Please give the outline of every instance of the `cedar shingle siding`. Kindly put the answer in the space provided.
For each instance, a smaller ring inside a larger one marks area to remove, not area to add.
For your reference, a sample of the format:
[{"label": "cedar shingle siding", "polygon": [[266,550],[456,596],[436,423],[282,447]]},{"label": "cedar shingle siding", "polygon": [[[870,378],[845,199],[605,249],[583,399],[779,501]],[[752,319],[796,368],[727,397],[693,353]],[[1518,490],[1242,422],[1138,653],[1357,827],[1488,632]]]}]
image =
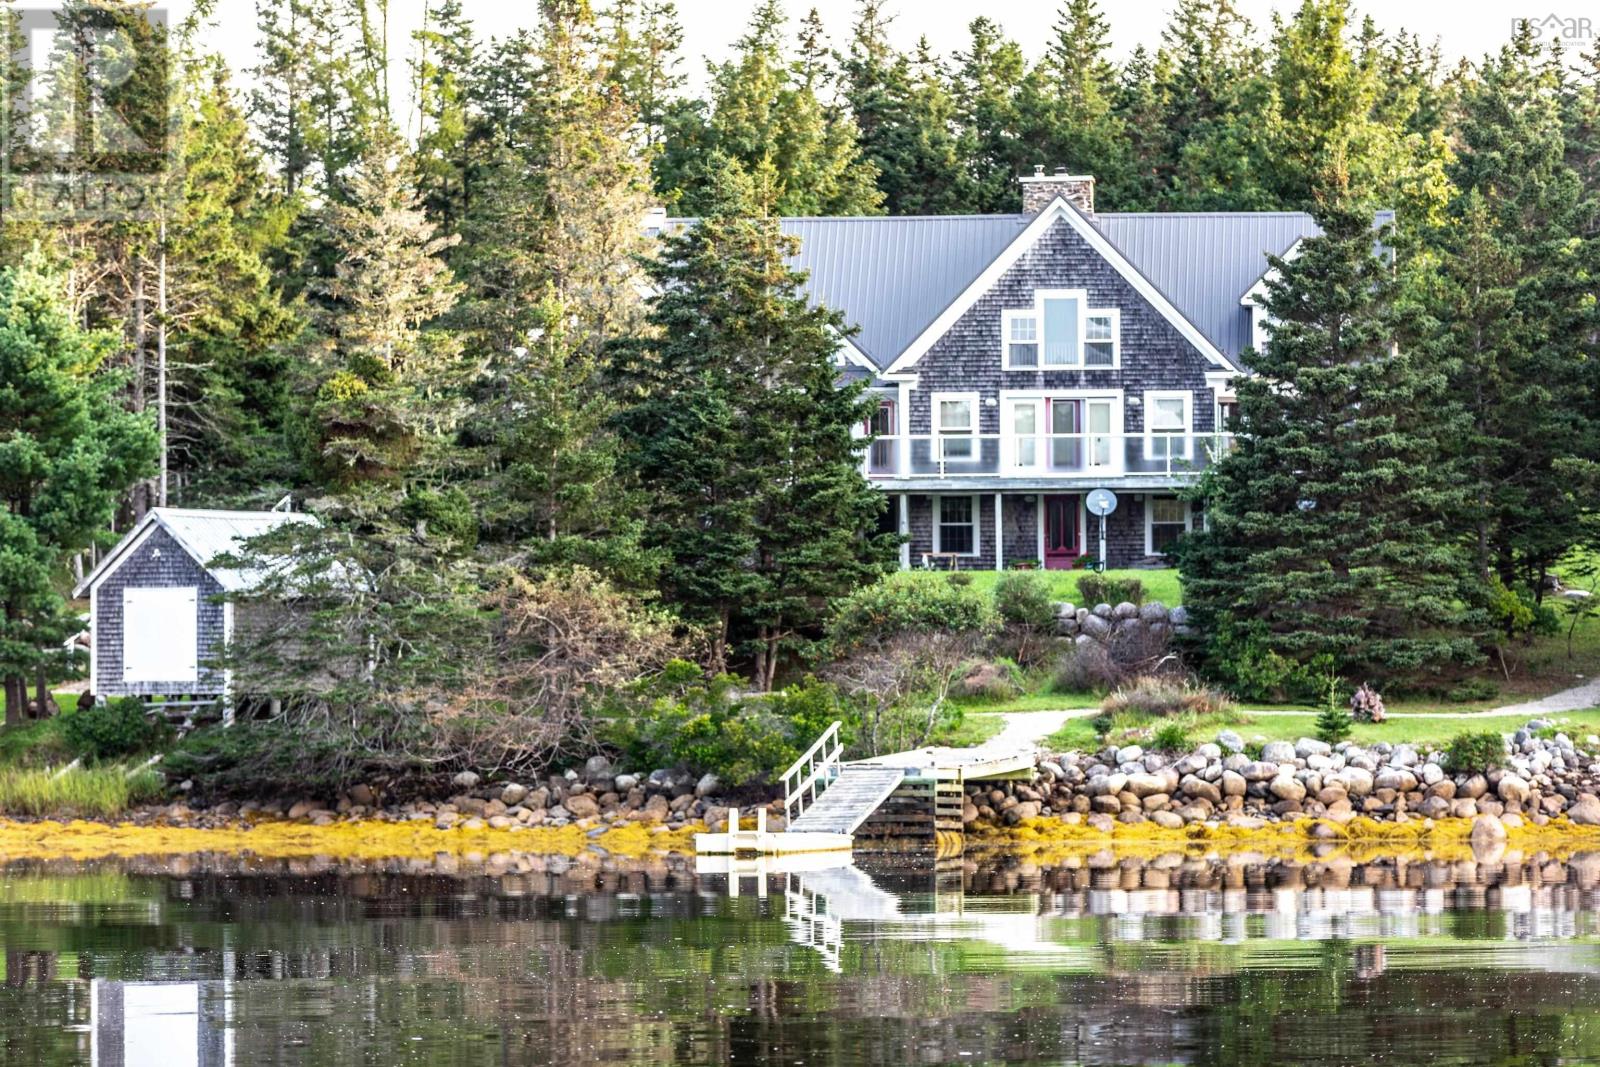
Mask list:
[{"label": "cedar shingle siding", "polygon": [[[94,693],[104,696],[221,694],[224,685],[221,672],[207,669],[207,662],[221,651],[224,640],[224,607],[217,599],[223,591],[219,583],[183,549],[160,525],[154,526],[149,536],[103,579],[96,590],[94,627],[96,646]],[[124,682],[122,657],[123,635],[123,589],[131,587],[188,587],[198,588],[198,681],[192,683]]]}]

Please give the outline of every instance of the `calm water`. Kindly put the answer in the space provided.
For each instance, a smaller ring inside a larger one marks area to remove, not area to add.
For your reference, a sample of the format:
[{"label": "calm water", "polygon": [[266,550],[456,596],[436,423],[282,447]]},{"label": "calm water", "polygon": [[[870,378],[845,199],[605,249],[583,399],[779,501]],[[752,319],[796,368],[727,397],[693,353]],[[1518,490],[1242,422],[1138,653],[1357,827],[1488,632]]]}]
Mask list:
[{"label": "calm water", "polygon": [[488,871],[399,862],[339,870],[326,864],[181,861],[0,866],[0,1063],[29,1065],[522,1064],[1366,1063],[1600,1063],[1600,855],[1571,861],[1455,864],[1394,860],[1295,865],[1257,860],[1092,861],[1049,870],[1007,859],[937,871],[840,870],[744,880],[732,896],[728,878],[665,865],[625,872],[499,857]]}]

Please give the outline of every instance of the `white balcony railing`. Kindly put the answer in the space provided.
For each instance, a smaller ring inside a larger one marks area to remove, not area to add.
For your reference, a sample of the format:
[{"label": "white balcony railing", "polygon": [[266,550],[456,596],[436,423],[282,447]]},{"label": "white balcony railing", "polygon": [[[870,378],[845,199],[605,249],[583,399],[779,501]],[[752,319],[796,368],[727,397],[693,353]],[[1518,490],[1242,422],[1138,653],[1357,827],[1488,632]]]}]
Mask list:
[{"label": "white balcony railing", "polygon": [[910,434],[877,436],[869,443],[863,465],[865,473],[873,479],[994,477],[1001,478],[1061,477],[1065,478],[1152,477],[1180,477],[1194,475],[1229,449],[1232,435],[1224,433],[1155,433],[1100,433],[1016,435],[1002,434]]}]

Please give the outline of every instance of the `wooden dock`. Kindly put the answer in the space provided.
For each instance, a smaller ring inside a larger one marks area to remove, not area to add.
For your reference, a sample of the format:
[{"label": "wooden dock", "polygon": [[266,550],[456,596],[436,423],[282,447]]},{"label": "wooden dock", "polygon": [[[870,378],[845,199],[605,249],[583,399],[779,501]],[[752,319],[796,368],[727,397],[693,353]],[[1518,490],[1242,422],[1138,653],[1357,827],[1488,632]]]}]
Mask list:
[{"label": "wooden dock", "polygon": [[1035,746],[931,747],[844,763],[837,721],[784,773],[786,830],[770,832],[765,829],[765,809],[756,809],[756,829],[741,828],[737,811],[730,811],[728,831],[695,835],[697,854],[747,857],[849,851],[859,846],[876,850],[931,852],[942,855],[959,854],[963,837],[962,806],[965,782],[1031,777],[1035,762]]}]

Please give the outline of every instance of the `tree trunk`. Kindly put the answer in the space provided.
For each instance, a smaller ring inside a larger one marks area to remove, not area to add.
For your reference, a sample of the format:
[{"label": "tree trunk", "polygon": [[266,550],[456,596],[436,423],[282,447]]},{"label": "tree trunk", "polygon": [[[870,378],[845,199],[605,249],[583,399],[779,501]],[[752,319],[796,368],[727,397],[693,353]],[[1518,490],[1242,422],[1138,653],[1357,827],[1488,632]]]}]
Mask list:
[{"label": "tree trunk", "polygon": [[41,719],[52,717],[57,711],[48,683],[46,662],[41,658],[36,668],[36,718]]},{"label": "tree trunk", "polygon": [[5,726],[17,726],[23,722],[23,712],[26,701],[26,691],[23,677],[16,675],[8,675],[4,680],[5,710]]},{"label": "tree trunk", "polygon": [[167,264],[165,219],[160,222],[160,244],[158,264],[157,327],[157,422],[159,445],[159,470],[156,491],[156,503],[164,508],[168,502],[168,448],[169,432],[168,428],[167,379]]}]

